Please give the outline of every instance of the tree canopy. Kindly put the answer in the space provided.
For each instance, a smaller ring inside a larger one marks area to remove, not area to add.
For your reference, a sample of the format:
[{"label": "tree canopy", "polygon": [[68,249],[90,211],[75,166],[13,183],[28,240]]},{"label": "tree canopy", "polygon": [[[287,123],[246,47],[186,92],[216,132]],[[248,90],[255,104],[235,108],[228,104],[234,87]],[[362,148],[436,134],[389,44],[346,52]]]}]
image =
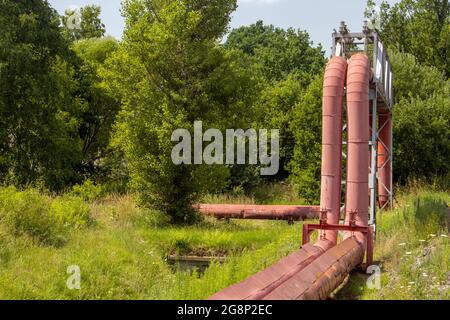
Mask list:
[{"label": "tree canopy", "polygon": [[91,5],[86,6],[76,10],[69,9],[65,11],[65,14],[61,18],[63,26],[63,32],[68,39],[72,41],[83,39],[100,38],[104,36],[106,31],[105,26],[102,22],[100,18],[101,10],[101,6]]},{"label": "tree canopy", "polygon": [[[448,0],[402,0],[392,6],[385,1],[382,2],[380,16],[380,30],[382,38],[386,45],[392,49],[396,49],[401,52],[414,55],[419,63],[435,67],[439,70],[444,73],[447,79],[450,75],[450,4]],[[374,0],[369,0],[366,15],[369,19],[375,19],[373,8],[375,4]]]}]

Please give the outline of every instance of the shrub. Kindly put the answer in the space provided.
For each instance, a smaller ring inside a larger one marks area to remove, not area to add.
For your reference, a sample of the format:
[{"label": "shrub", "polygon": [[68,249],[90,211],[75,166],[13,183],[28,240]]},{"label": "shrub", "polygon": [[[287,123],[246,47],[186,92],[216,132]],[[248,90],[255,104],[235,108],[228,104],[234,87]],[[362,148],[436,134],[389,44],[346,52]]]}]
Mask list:
[{"label": "shrub", "polygon": [[82,184],[73,186],[72,190],[72,194],[76,196],[82,197],[84,199],[88,201],[92,201],[99,198],[103,193],[103,189],[100,185],[96,185],[89,179]]},{"label": "shrub", "polygon": [[63,241],[62,228],[57,222],[49,213],[50,198],[38,194],[40,193],[33,189],[23,191],[19,191],[13,187],[9,187],[0,191],[0,223],[3,224],[8,232],[15,236],[19,236],[26,235],[43,244],[54,245],[58,245]]},{"label": "shrub", "polygon": [[74,229],[79,229],[87,226],[91,223],[90,208],[82,198],[68,195],[53,200],[49,208],[50,216],[60,225],[67,228],[68,227]]},{"label": "shrub", "polygon": [[38,190],[32,189],[20,191],[13,187],[0,189],[0,228],[3,233],[7,233],[14,237],[19,237],[23,236],[28,237],[40,244],[47,245],[61,245],[66,239],[70,235],[70,231],[88,226],[91,221],[90,209],[83,199],[71,195],[55,198],[40,194]]}]

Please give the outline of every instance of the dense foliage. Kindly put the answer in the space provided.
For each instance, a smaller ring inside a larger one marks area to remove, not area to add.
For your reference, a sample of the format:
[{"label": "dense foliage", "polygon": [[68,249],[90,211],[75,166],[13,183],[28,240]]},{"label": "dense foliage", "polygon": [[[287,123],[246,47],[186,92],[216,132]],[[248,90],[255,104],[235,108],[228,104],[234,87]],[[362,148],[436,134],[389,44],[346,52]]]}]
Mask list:
[{"label": "dense foliage", "polygon": [[[177,223],[195,221],[192,205],[204,194],[227,191],[250,192],[270,180],[290,181],[305,202],[317,203],[319,199],[320,175],[322,74],[326,59],[321,46],[314,46],[306,31],[280,28],[260,22],[227,32],[230,18],[237,5],[235,0],[125,0],[122,11],[127,23],[122,41],[105,36],[105,27],[100,18],[101,7],[87,6],[77,11],[67,11],[62,17],[44,0],[0,2],[0,22],[3,28],[0,34],[0,183],[21,188],[27,186],[59,192],[73,188],[73,193],[91,201],[107,193],[134,191],[143,206],[160,210]],[[394,118],[395,180],[402,183],[412,178],[448,177],[450,158],[449,10],[448,0],[402,0],[392,6],[383,1],[379,16],[375,16],[373,1],[368,1],[366,16],[372,20],[380,19],[379,31],[388,49],[394,72],[395,105]],[[280,129],[280,172],[272,178],[260,178],[259,167],[250,165],[175,165],[171,158],[173,132],[177,129],[186,129],[193,134],[194,121],[202,121],[204,129]]]},{"label": "dense foliage", "polygon": [[257,83],[253,80],[252,69],[248,67],[247,59],[235,51],[223,49],[216,41],[225,33],[231,12],[235,7],[235,1],[206,1],[188,1],[189,5],[176,1],[152,1],[153,6],[149,7],[140,2],[130,1],[124,5],[127,22],[124,39],[119,50],[108,63],[105,73],[106,84],[112,92],[117,92],[123,106],[118,118],[115,135],[117,146],[125,152],[131,179],[131,187],[139,193],[142,204],[163,210],[176,222],[190,221],[193,216],[192,205],[202,192],[220,190],[225,186],[229,168],[224,166],[186,165],[177,165],[172,162],[171,154],[174,143],[170,140],[175,129],[187,129],[193,134],[194,121],[203,121],[203,128],[248,128],[251,119],[252,105]]},{"label": "dense foliage", "polygon": [[[447,0],[403,0],[391,6],[384,0],[380,7],[379,19],[381,36],[386,45],[392,49],[396,49],[404,53],[409,53],[415,56],[419,63],[434,66],[439,70],[444,73],[447,78],[450,76],[450,2]],[[371,19],[375,19],[373,10],[374,0],[369,0],[366,16]]]}]

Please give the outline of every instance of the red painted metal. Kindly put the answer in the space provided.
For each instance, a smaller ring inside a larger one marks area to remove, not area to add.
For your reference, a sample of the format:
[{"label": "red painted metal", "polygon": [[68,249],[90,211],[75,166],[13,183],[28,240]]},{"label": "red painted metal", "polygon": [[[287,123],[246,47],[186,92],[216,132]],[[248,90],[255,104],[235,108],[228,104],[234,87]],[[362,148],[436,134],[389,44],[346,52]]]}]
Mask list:
[{"label": "red painted metal", "polygon": [[306,244],[310,242],[310,236],[313,231],[317,230],[321,230],[342,231],[348,232],[354,237],[356,232],[364,234],[366,238],[366,247],[367,251],[366,260],[366,266],[372,265],[373,261],[373,238],[374,232],[371,226],[364,227],[362,226],[358,226],[353,222],[349,225],[341,225],[329,224],[322,222],[319,224],[303,224],[302,243]]},{"label": "red painted metal", "polygon": [[344,280],[347,275],[354,269],[360,265],[364,255],[364,247],[354,237],[350,237],[332,248],[317,258],[306,267],[279,286],[269,294],[264,297],[264,300],[311,300],[326,299]]},{"label": "red painted metal", "polygon": [[378,188],[378,204],[380,208],[384,208],[389,203],[390,199],[389,193],[392,189],[391,169],[392,163],[389,157],[390,151],[392,147],[391,143],[392,127],[392,112],[385,113],[379,114],[379,122],[381,129],[379,134],[378,151],[378,177],[379,181]]},{"label": "red painted metal", "polygon": [[[356,54],[351,57],[348,65],[347,80],[347,131],[348,135],[347,148],[347,169],[346,200],[345,209],[346,213],[345,220],[345,225],[350,225],[352,219],[355,213],[355,225],[360,226],[367,227],[368,223],[368,216],[369,198],[367,190],[369,189],[368,180],[368,172],[370,131],[368,124],[369,114],[369,84],[371,72],[369,58],[363,54]],[[363,234],[358,232],[355,237],[363,243],[366,239]],[[345,238],[352,237],[352,233],[346,231]]]},{"label": "red painted metal", "polygon": [[306,243],[301,249],[291,254],[277,263],[239,283],[229,287],[217,293],[210,298],[210,300],[263,300],[273,291],[278,287],[288,281],[294,276],[304,269],[324,252],[321,248]]},{"label": "red painted metal", "polygon": [[[335,224],[338,223],[340,214],[341,188],[342,134],[342,115],[344,94],[347,66],[347,61],[341,57],[335,57],[328,63],[325,71],[323,89],[322,143],[321,192],[321,198],[320,203],[322,212],[326,212],[328,221]],[[322,233],[321,237],[327,239],[333,244],[337,244],[337,233],[334,231],[327,231]]]},{"label": "red painted metal", "polygon": [[212,204],[201,204],[194,207],[202,213],[202,214],[220,219],[247,219],[278,220],[301,221],[308,219],[314,219],[318,217],[320,209],[318,206],[307,206],[285,205],[275,205],[271,206],[267,205],[246,205]]}]

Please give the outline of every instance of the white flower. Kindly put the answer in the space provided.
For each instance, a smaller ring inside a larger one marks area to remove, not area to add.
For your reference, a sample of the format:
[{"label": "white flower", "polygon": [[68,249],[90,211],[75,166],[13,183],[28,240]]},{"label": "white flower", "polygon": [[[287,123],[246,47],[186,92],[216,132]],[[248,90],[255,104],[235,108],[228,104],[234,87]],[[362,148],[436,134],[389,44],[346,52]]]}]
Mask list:
[{"label": "white flower", "polygon": [[406,252],[406,255],[412,255],[412,252]]},{"label": "white flower", "polygon": [[448,238],[448,236],[444,234],[442,234],[441,237],[446,238]]},{"label": "white flower", "polygon": [[399,246],[406,246],[406,243],[400,243]]},{"label": "white flower", "polygon": [[413,282],[409,282],[409,285],[414,285],[416,283],[412,281]]},{"label": "white flower", "polygon": [[426,273],[421,274],[424,276],[422,277],[428,277],[428,274]]}]

